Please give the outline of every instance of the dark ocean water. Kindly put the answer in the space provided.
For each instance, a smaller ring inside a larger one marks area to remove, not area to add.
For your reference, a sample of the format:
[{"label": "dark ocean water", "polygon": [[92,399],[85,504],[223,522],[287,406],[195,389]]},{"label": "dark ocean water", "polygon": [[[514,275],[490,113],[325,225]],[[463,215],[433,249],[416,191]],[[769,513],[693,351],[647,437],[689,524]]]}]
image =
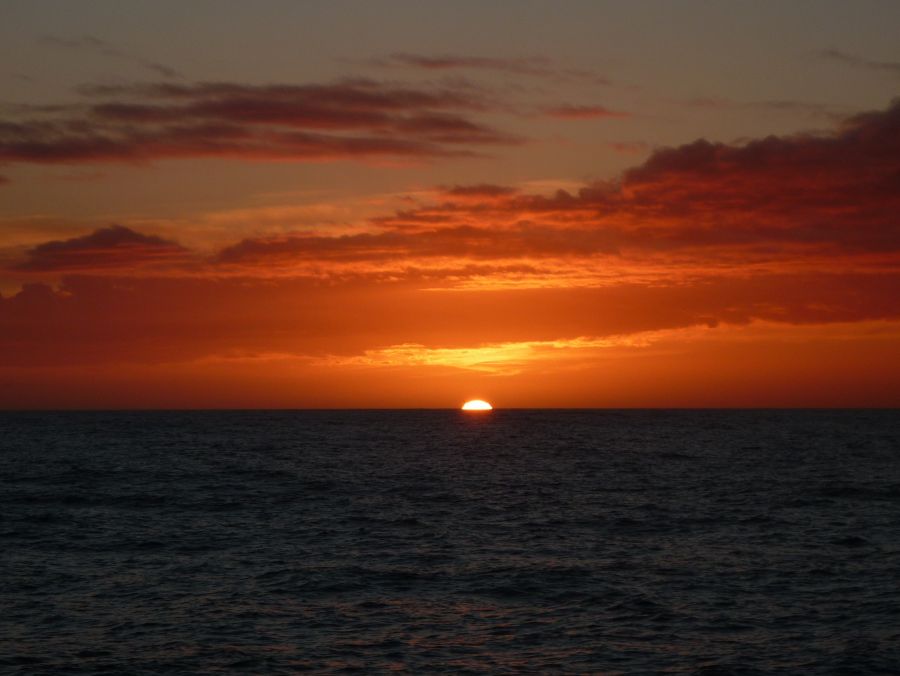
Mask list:
[{"label": "dark ocean water", "polygon": [[380,672],[519,673],[523,672],[876,674],[900,671],[900,413],[893,411],[515,411],[474,414],[446,411],[56,413],[0,413],[0,673]]}]

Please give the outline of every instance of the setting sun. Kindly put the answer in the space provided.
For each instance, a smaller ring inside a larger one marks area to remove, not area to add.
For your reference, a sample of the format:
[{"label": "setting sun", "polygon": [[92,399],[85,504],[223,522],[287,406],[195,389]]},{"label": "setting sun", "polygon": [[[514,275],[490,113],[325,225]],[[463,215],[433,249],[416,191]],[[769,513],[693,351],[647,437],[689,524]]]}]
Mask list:
[{"label": "setting sun", "polygon": [[470,411],[488,411],[493,409],[491,404],[483,400],[471,400],[464,403],[461,410]]}]

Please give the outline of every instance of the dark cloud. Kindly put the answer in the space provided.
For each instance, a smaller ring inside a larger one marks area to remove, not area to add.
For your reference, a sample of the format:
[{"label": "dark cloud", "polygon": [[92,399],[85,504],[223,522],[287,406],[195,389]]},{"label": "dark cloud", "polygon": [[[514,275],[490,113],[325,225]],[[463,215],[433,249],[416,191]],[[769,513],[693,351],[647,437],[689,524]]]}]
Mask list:
[{"label": "dark cloud", "polygon": [[133,86],[104,86],[84,90],[88,95],[105,99],[86,106],[55,107],[31,117],[12,112],[7,120],[0,120],[0,161],[42,163],[133,161],[185,157],[236,157],[257,159],[313,160],[386,156],[415,157],[472,156],[479,153],[467,146],[519,143],[520,139],[474,121],[463,114],[482,109],[482,103],[468,94],[446,89],[415,89],[364,81],[348,81],[326,85],[279,85],[257,86],[222,83],[184,85],[163,83]]},{"label": "dark cloud", "polygon": [[700,140],[683,146],[658,150],[641,166],[626,172],[623,183],[623,191],[661,190],[665,185],[668,198],[697,190],[712,191],[707,197],[696,202],[697,207],[704,208],[715,200],[719,209],[747,208],[768,198],[777,200],[777,205],[788,210],[792,207],[812,208],[817,204],[841,203],[845,207],[864,206],[857,201],[864,196],[878,200],[865,204],[881,209],[895,198],[900,164],[900,99],[885,110],[860,114],[846,119],[836,133],[819,135],[773,136],[739,145],[731,145]]},{"label": "dark cloud", "polygon": [[106,270],[126,270],[165,263],[183,262],[188,255],[188,251],[176,243],[154,236],[145,235],[118,225],[98,229],[87,235],[70,239],[46,242],[29,250],[25,261],[16,266],[17,270],[31,272],[71,272],[76,271],[99,272]]}]

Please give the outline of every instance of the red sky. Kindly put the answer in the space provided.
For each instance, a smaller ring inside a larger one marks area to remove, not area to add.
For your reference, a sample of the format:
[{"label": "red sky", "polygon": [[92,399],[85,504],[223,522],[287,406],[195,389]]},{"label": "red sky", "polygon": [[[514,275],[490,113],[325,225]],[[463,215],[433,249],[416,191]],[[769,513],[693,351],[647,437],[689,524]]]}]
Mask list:
[{"label": "red sky", "polygon": [[[478,396],[499,407],[900,406],[900,143],[900,53],[867,55],[845,50],[832,32],[798,37],[809,49],[771,48],[795,56],[778,67],[813,85],[776,81],[765,95],[765,52],[745,46],[747,82],[735,84],[711,70],[667,73],[664,47],[652,58],[633,50],[583,46],[563,54],[565,28],[539,53],[504,42],[491,52],[448,43],[438,50],[413,49],[398,27],[366,56],[331,47],[329,66],[293,79],[280,72],[247,77],[209,35],[209,51],[227,61],[219,70],[194,58],[170,65],[138,31],[115,42],[83,25],[38,34],[40,8],[13,12],[25,35],[16,86],[19,97],[0,106],[0,406],[7,408],[180,407],[446,407]],[[85,62],[67,87],[55,82],[34,55],[42,52]],[[698,9],[686,4],[683,33],[694,31]],[[874,20],[867,28],[874,46],[884,36]],[[842,77],[857,84],[828,99]],[[261,63],[271,57],[257,35]]]}]

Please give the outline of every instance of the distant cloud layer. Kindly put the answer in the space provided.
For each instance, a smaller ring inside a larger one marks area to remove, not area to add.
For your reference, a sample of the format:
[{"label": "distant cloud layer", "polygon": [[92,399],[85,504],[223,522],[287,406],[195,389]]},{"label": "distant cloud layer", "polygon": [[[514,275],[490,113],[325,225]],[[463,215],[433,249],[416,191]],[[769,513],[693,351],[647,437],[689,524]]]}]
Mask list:
[{"label": "distant cloud layer", "polygon": [[[626,171],[617,181],[591,183],[574,192],[560,190],[551,195],[529,194],[511,186],[487,184],[445,186],[434,191],[434,200],[372,219],[369,231],[337,236],[318,233],[283,234],[246,239],[223,249],[214,260],[219,264],[293,265],[300,262],[398,260],[410,264],[421,258],[528,259],[606,255],[624,258],[674,252],[704,262],[728,260],[789,260],[897,253],[900,243],[900,101],[886,109],[848,117],[834,134],[770,137],[734,145],[699,140],[682,146],[656,150],[641,164]],[[31,250],[19,270],[84,269],[113,266],[116,260],[136,263],[178,257],[185,251],[173,243],[116,226],[71,240],[46,243]],[[341,89],[320,91],[319,101],[361,102],[358,119],[348,108],[345,120],[328,124],[371,126],[373,116],[390,125],[404,124],[387,111],[434,103],[434,95],[411,91],[374,92]],[[287,107],[272,105],[279,93],[266,91],[266,106],[257,106],[227,85],[209,85],[217,94],[226,93],[205,113],[233,120],[262,120],[301,124],[292,89],[285,92]],[[174,114],[170,108],[116,106],[112,111],[101,105],[97,114],[130,119],[165,119]],[[192,87],[173,87],[161,95],[166,99],[183,96],[190,102],[198,97]],[[304,107],[302,125],[319,124],[318,112]]]}]

